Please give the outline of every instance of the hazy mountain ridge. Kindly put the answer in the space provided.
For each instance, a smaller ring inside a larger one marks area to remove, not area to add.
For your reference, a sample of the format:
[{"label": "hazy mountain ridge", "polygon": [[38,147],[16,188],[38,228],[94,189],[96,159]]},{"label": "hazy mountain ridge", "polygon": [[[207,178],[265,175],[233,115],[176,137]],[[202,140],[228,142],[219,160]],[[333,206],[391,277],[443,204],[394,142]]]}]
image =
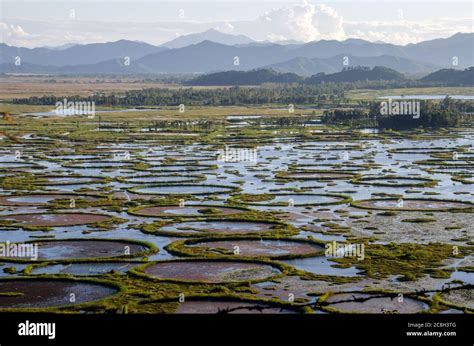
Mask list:
[{"label": "hazy mountain ridge", "polygon": [[112,59],[119,58],[125,59],[127,57],[131,60],[139,59],[144,56],[166,50],[166,48],[154,46],[147,43],[123,40],[113,42],[97,43],[82,45],[74,45],[68,48],[64,49],[33,48],[33,49],[9,46],[5,44],[0,44],[0,63],[14,63],[16,57],[20,57],[22,63],[27,63],[35,65],[54,66],[79,65],[95,64]]},{"label": "hazy mountain ridge", "polygon": [[255,43],[255,41],[248,37],[244,35],[234,35],[223,33],[214,29],[211,29],[200,33],[196,33],[185,35],[180,36],[172,40],[160,45],[160,47],[165,47],[171,49],[177,48],[181,48],[187,46],[200,43],[204,41],[212,41],[218,43],[229,45],[243,45],[248,44]]},{"label": "hazy mountain ridge", "polygon": [[354,56],[349,54],[341,54],[330,58],[323,59],[315,58],[311,59],[298,57],[282,63],[266,66],[280,72],[286,72],[295,73],[302,76],[310,76],[321,72],[328,73],[334,73],[340,71],[344,66],[346,60],[349,66],[365,66],[369,67],[382,66],[396,70],[403,73],[417,74],[422,73],[428,73],[434,70],[442,68],[441,66],[432,64],[427,64],[413,60],[401,57],[386,55],[371,57]]},{"label": "hazy mountain ridge", "polygon": [[[141,42],[121,40],[116,42],[76,45],[62,50],[42,48],[31,49],[12,47],[0,43],[0,71],[6,73],[21,72],[26,69],[14,65],[15,57],[20,56],[22,63],[28,63],[29,73],[63,73],[67,74],[80,73],[151,73],[207,73],[234,70],[245,71],[269,67],[282,72],[289,72],[307,76],[322,72],[328,73],[340,71],[343,66],[343,57],[348,56],[349,66],[384,66],[405,73],[428,73],[443,68],[451,68],[456,58],[457,68],[465,68],[474,65],[474,34],[465,34],[459,33],[449,38],[432,40],[404,46],[385,43],[374,43],[358,39],[348,39],[344,41],[324,40],[300,44],[260,44],[256,42],[233,45],[218,43],[207,40],[179,48],[170,49],[151,45]],[[214,30],[213,32],[225,35],[220,37],[234,37]],[[203,36],[192,36],[192,40],[200,40]],[[129,59],[130,65],[125,64],[125,58]],[[123,64],[116,62],[121,59]],[[36,68],[35,65],[44,65]]]}]

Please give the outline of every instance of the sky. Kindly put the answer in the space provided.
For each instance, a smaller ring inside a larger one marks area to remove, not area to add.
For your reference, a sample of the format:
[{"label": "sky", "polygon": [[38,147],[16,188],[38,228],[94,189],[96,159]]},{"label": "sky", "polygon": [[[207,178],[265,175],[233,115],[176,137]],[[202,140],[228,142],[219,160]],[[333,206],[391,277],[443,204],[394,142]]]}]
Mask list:
[{"label": "sky", "polygon": [[403,45],[431,39],[448,37],[458,32],[473,32],[474,2],[470,0],[452,1],[413,1],[365,0],[361,1],[341,0],[314,1],[310,0],[288,1],[256,0],[189,0],[185,1],[139,0],[47,0],[0,0],[0,42],[22,47],[57,46],[72,43],[79,44],[114,41],[121,39],[142,41],[156,45],[162,44],[179,36],[214,29],[234,35],[245,35],[257,41],[271,41],[294,40],[306,42],[324,39],[344,40],[350,38],[358,38],[371,41],[381,41]]}]

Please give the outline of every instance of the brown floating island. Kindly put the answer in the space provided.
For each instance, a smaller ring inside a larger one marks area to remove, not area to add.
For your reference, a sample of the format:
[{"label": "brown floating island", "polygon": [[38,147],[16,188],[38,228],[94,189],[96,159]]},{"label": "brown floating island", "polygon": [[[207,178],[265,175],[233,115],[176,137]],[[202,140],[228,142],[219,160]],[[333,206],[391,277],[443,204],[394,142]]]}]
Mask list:
[{"label": "brown floating island", "polygon": [[50,227],[59,227],[83,225],[93,224],[112,220],[111,216],[103,214],[85,213],[56,213],[49,212],[45,213],[29,213],[23,214],[1,215],[0,220],[11,221],[13,226],[17,226],[21,227],[23,225],[29,226]]},{"label": "brown floating island", "polygon": [[413,198],[402,199],[390,198],[382,198],[378,199],[357,200],[351,203],[352,206],[365,209],[410,211],[429,211],[444,212],[459,211],[472,212],[474,209],[474,203],[466,201],[435,199]]},{"label": "brown floating island", "polygon": [[4,196],[0,196],[0,205],[9,206],[42,206],[47,205],[51,202],[57,200],[82,200],[91,201],[98,200],[99,196],[84,195],[80,194],[66,193],[35,193],[33,194],[21,194]]},{"label": "brown floating island", "polygon": [[54,278],[23,278],[19,279],[0,279],[0,310],[9,309],[7,310],[21,311],[25,309],[33,309],[36,311],[39,309],[56,308],[64,306],[71,306],[95,302],[112,296],[120,291],[119,287],[108,282],[102,282],[98,280],[52,279]]},{"label": "brown floating island", "polygon": [[183,256],[235,256],[235,258],[244,257],[284,259],[324,255],[324,246],[310,241],[293,239],[246,239],[236,238],[212,239],[193,239],[181,241],[177,241],[167,246],[167,250],[175,254]]},{"label": "brown floating island", "polygon": [[278,265],[269,262],[229,260],[195,259],[191,260],[174,260],[168,261],[152,262],[131,271],[153,279],[178,282],[201,283],[227,283],[257,281],[265,280],[281,274],[282,272]]}]

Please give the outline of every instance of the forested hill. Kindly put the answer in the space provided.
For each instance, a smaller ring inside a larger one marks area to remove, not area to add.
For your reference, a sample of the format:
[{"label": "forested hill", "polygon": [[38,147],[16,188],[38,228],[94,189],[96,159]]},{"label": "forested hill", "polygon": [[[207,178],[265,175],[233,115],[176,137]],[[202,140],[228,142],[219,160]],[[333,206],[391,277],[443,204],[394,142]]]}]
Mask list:
[{"label": "forested hill", "polygon": [[438,82],[455,85],[474,85],[474,67],[470,67],[464,70],[446,69],[440,70],[432,73],[422,78],[422,81],[429,82]]},{"label": "forested hill", "polygon": [[405,80],[404,75],[392,69],[384,67],[377,66],[371,69],[366,67],[356,67],[344,69],[343,71],[331,74],[320,73],[307,78],[302,77],[292,73],[280,73],[270,69],[261,69],[249,71],[229,71],[213,73],[200,76],[193,79],[189,82],[190,85],[217,86],[221,86],[226,85],[230,86],[251,85],[260,85],[264,83],[296,83],[300,82],[308,84],[321,84],[327,82],[351,82],[362,81]]},{"label": "forested hill", "polygon": [[306,79],[304,83],[311,84],[319,84],[329,82],[337,83],[342,82],[370,81],[387,80],[401,80],[405,79],[404,75],[399,72],[392,69],[380,66],[376,66],[371,69],[367,67],[361,67],[347,68],[339,72],[331,74],[320,73],[312,76]]},{"label": "forested hill", "polygon": [[236,70],[208,74],[197,77],[189,82],[190,85],[219,86],[231,85],[235,86],[246,85],[260,85],[264,83],[295,83],[303,80],[303,78],[293,73],[280,73],[270,69],[257,69],[259,70],[243,71],[234,71]]}]

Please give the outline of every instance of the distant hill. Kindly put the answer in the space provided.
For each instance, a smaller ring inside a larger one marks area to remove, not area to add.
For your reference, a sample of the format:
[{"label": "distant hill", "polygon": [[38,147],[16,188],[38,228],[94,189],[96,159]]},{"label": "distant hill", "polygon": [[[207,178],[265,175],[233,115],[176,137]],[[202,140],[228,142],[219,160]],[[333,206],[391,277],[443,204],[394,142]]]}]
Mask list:
[{"label": "distant hill", "polygon": [[342,65],[341,61],[339,61],[340,68],[336,68],[335,61],[326,61],[331,59],[326,59],[297,57],[284,62],[270,65],[266,66],[266,68],[270,68],[276,71],[282,72],[293,73],[303,76],[310,76],[321,72],[328,73],[334,73],[340,70]]},{"label": "distant hill", "polygon": [[404,47],[404,51],[406,52],[408,58],[433,64],[444,67],[453,67],[453,59],[456,58],[458,63],[458,68],[466,68],[474,65],[474,33],[458,33],[450,37],[420,42],[416,44],[410,44]]},{"label": "distant hill", "polygon": [[305,80],[305,83],[310,84],[318,84],[330,82],[338,83],[341,82],[351,82],[362,81],[369,80],[367,81],[388,80],[403,80],[405,77],[400,73],[392,69],[380,66],[376,66],[371,69],[367,67],[359,67],[347,69],[343,70],[343,71],[331,74],[320,73],[310,77]]},{"label": "distant hill", "polygon": [[307,58],[295,58],[285,62],[266,66],[280,72],[289,72],[304,76],[310,76],[321,72],[328,73],[334,73],[342,70],[344,59],[346,58],[350,66],[365,66],[369,67],[382,66],[396,70],[403,73],[416,74],[427,73],[440,68],[440,66],[425,63],[401,57],[385,55],[370,57],[355,56],[347,54],[341,54],[333,57],[324,59],[316,58],[311,59]]},{"label": "distant hill", "polygon": [[287,60],[289,49],[284,46],[277,45],[265,46],[257,46],[239,47],[222,44],[210,41],[204,41],[197,44],[148,55],[138,60],[138,63],[148,67],[150,72],[167,73],[206,73],[233,70],[250,70],[258,68],[268,64],[281,61],[282,59]]},{"label": "distant hill", "polygon": [[68,48],[64,49],[32,48],[34,49],[13,47],[5,44],[0,44],[0,63],[14,63],[16,57],[19,56],[22,63],[27,63],[35,65],[50,65],[54,66],[77,65],[95,64],[112,59],[129,57],[131,61],[136,60],[144,56],[166,50],[166,48],[154,46],[147,43],[123,40],[113,42],[78,45],[74,45]]},{"label": "distant hill", "polygon": [[60,68],[55,66],[45,66],[26,63],[22,63],[22,64],[18,66],[14,64],[10,63],[0,63],[0,73],[8,73],[13,74],[17,73],[26,74],[60,74]]},{"label": "distant hill", "polygon": [[161,47],[164,47],[172,49],[175,48],[180,48],[191,45],[199,43],[205,41],[212,41],[218,43],[229,45],[233,45],[248,44],[256,42],[245,35],[234,35],[223,33],[214,29],[211,29],[204,32],[185,35],[180,36],[177,38],[161,45]]},{"label": "distant hill", "polygon": [[462,86],[463,85],[474,85],[474,68],[472,66],[464,70],[446,69],[442,69],[428,75],[421,79],[422,81],[429,82],[439,82],[449,84]]},{"label": "distant hill", "polygon": [[218,85],[222,86],[231,85],[259,85],[265,83],[293,83],[301,81],[303,77],[290,73],[279,73],[275,71],[267,69],[258,69],[260,70],[244,71],[230,71],[214,73],[201,76],[195,78],[188,83],[191,85],[200,85],[209,86]]},{"label": "distant hill", "polygon": [[91,74],[95,75],[110,74],[147,74],[148,72],[146,69],[137,64],[132,62],[129,66],[125,65],[123,59],[112,59],[94,64],[78,65],[55,66],[35,65],[36,64],[23,63],[19,66],[12,64],[5,64],[7,63],[0,64],[0,72],[4,73],[42,74],[62,75],[75,74]]}]

